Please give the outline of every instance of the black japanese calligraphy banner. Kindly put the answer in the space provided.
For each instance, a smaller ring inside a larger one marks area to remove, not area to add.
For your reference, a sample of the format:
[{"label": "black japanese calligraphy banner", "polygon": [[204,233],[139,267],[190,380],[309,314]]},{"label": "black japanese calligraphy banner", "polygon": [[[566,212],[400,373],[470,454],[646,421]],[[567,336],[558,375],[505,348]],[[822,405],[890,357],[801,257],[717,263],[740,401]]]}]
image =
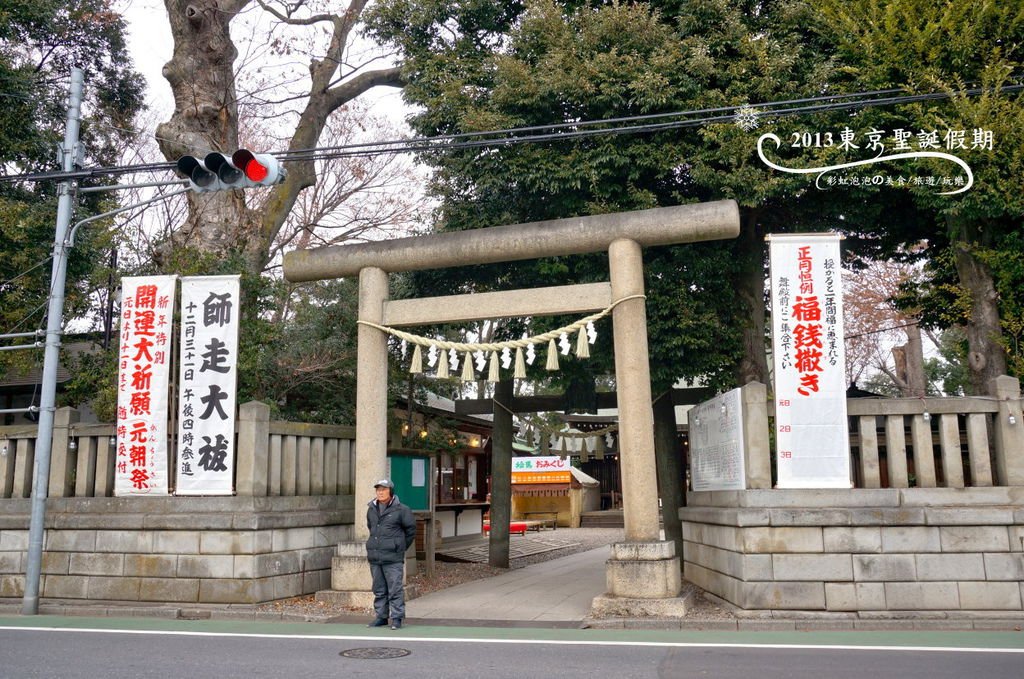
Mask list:
[{"label": "black japanese calligraphy banner", "polygon": [[170,338],[177,276],[130,277],[122,279],[122,305],[120,339],[116,438],[117,444],[114,495],[168,495],[168,405],[171,352]]},{"label": "black japanese calligraphy banner", "polygon": [[846,382],[840,249],[841,236],[834,233],[770,235],[770,252],[778,488],[851,488],[846,398]]},{"label": "black japanese calligraphy banner", "polygon": [[176,495],[231,495],[233,491],[239,312],[239,276],[208,276],[182,278],[181,325],[179,364],[178,436]]}]

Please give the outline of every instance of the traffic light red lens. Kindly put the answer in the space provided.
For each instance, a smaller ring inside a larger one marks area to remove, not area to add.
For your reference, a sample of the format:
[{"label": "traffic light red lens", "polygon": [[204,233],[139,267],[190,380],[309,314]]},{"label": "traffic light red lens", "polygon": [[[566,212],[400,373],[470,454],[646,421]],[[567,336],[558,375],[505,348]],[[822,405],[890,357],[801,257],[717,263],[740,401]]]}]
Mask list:
[{"label": "traffic light red lens", "polygon": [[247,178],[252,181],[257,182],[263,181],[268,175],[268,168],[255,160],[253,160],[245,165],[245,173]]}]

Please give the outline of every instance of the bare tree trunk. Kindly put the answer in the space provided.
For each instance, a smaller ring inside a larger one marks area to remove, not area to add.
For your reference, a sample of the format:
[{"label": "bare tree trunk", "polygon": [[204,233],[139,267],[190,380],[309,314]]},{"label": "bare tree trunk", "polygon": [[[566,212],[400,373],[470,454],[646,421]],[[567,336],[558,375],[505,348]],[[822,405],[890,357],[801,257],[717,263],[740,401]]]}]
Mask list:
[{"label": "bare tree trunk", "polygon": [[[237,51],[230,37],[230,23],[241,10],[254,1],[283,24],[330,27],[330,45],[324,55],[310,60],[311,85],[295,131],[289,143],[289,151],[314,149],[331,113],[368,90],[380,86],[402,86],[398,67],[368,71],[345,78],[338,77],[350,36],[368,0],[352,0],[346,9],[305,19],[294,19],[260,0],[165,0],[175,43],[173,56],[163,70],[175,96],[175,110],[170,120],[156,128],[162,153],[171,161],[185,154],[203,156],[210,151],[232,152],[238,148],[238,117],[234,65]],[[228,191],[189,195],[189,216],[170,246],[188,244],[206,252],[221,254],[233,251],[244,253],[247,269],[258,274],[267,262],[269,249],[301,192],[317,181],[313,160],[289,163],[287,179],[274,190],[258,217],[246,206],[243,191]]]},{"label": "bare tree trunk", "polygon": [[985,234],[981,224],[967,221],[955,221],[949,217],[949,226],[954,235],[955,263],[961,286],[967,291],[971,304],[970,316],[966,329],[968,344],[968,362],[972,392],[976,394],[987,394],[991,380],[1007,372],[1007,362],[1005,350],[1000,341],[1002,335],[999,321],[998,298],[992,273],[988,265],[975,254],[975,247],[982,245]]},{"label": "bare tree trunk", "polygon": [[905,328],[908,339],[906,344],[893,347],[892,354],[894,361],[894,370],[891,376],[896,384],[902,397],[922,397],[926,395],[926,381],[924,373],[924,360],[920,327],[915,324]]},{"label": "bare tree trunk", "polygon": [[904,395],[908,397],[926,397],[926,380],[924,370],[924,359],[921,329],[917,323],[913,323],[905,328],[908,340],[905,346],[906,370],[906,390]]},{"label": "bare tree trunk", "polygon": [[747,319],[742,325],[743,347],[743,356],[737,368],[737,378],[740,385],[755,381],[770,385],[770,379],[767,361],[765,338],[766,319],[765,302],[764,237],[758,224],[758,216],[756,210],[748,210],[743,212],[743,228],[736,242],[737,255],[743,263],[743,272],[737,283],[737,290]]},{"label": "bare tree trunk", "polygon": [[668,391],[653,403],[656,464],[659,494],[662,505],[662,517],[665,539],[675,543],[676,554],[682,562],[683,550],[683,543],[681,521],[679,517],[679,510],[684,504],[683,474],[680,462],[675,415],[671,391]]},{"label": "bare tree trunk", "polygon": [[[158,145],[167,159],[174,160],[184,155],[192,155],[201,158],[211,151],[232,152],[238,145],[238,115],[233,64],[238,53],[230,37],[230,21],[251,0],[164,0],[175,45],[172,59],[163,67],[163,74],[171,86],[175,101],[175,112],[171,119],[156,128]],[[251,218],[241,191],[223,191],[203,194],[188,193],[188,218],[158,256],[165,258],[174,246],[188,245],[206,252],[226,252],[235,243],[239,234],[251,229]]]},{"label": "bare tree trunk", "polygon": [[899,345],[892,348],[891,353],[893,358],[894,368],[891,376],[897,387],[901,396],[909,396],[909,391],[907,377],[907,345]]},{"label": "bare tree trunk", "polygon": [[[330,87],[338,64],[328,59],[313,62],[310,67],[313,77],[309,100],[289,145],[290,152],[315,148],[326,125],[330,114],[367,91],[376,87],[401,87],[400,69],[396,67],[363,73],[343,83]],[[252,240],[247,249],[247,256],[251,268],[262,267],[267,261],[267,254],[302,190],[316,183],[316,169],[312,160],[289,163],[289,173],[284,183],[277,188],[265,207],[256,238]],[[346,43],[351,26],[345,27],[336,26],[336,43]],[[346,17],[353,13],[361,12],[365,1],[352,3]],[[358,9],[352,10],[358,4]]]}]

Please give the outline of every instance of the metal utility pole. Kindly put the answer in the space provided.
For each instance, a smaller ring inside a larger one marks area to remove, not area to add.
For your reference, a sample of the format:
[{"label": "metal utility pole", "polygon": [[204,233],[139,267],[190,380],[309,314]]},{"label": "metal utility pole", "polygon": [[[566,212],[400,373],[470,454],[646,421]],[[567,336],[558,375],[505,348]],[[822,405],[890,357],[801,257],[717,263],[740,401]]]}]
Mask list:
[{"label": "metal utility pole", "polygon": [[[56,385],[61,341],[67,265],[67,237],[72,215],[76,182],[69,180],[60,184],[54,244],[50,294],[48,307],[38,429],[35,456],[28,553],[22,610],[22,615],[36,615],[38,611],[43,544],[45,507],[47,496],[55,410]],[[71,84],[65,136],[59,159],[64,172],[73,171],[77,159],[84,75],[80,69],[74,68],[71,73]]]}]

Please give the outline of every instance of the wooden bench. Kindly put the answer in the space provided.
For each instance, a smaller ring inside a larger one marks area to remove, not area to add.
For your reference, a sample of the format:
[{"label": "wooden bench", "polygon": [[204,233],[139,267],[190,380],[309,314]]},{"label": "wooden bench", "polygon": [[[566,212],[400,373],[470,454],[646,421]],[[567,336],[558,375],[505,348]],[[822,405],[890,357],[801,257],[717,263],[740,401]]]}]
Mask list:
[{"label": "wooden bench", "polygon": [[[557,529],[557,524],[558,512],[554,511],[535,511],[531,512],[522,512],[527,519],[527,523],[538,523],[536,530],[539,530],[550,525],[553,531]],[[537,517],[535,520],[533,517]]]}]

